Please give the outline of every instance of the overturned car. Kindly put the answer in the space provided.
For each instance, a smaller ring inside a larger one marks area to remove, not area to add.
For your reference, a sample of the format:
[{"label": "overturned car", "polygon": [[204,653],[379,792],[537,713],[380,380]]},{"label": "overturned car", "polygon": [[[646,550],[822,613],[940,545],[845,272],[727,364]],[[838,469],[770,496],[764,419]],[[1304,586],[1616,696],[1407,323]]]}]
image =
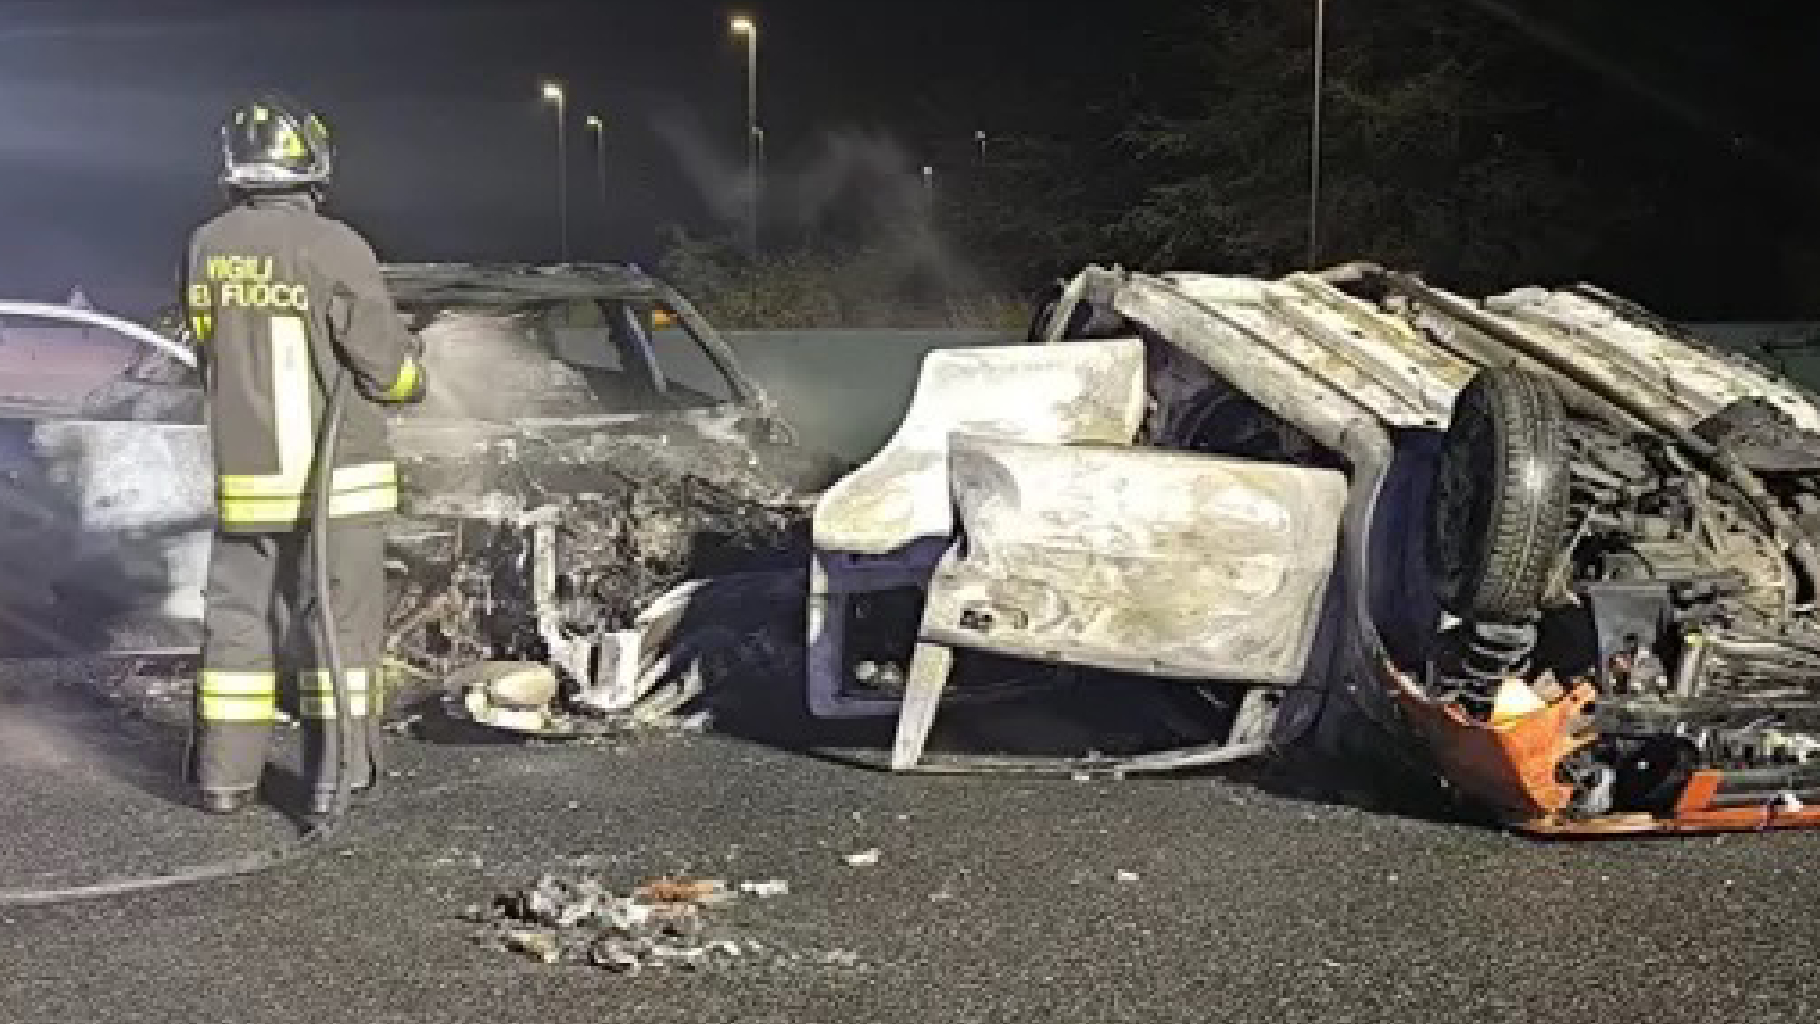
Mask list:
[{"label": "overturned car", "polygon": [[[894,767],[914,769],[957,656],[971,651],[1180,681],[1226,709],[1222,735],[1207,745],[1128,758],[1112,766],[1126,772],[1229,761],[1302,740],[1389,753],[1437,774],[1455,793],[1507,823],[1538,833],[1707,830],[1820,824],[1820,614],[1820,400],[1747,359],[1718,352],[1642,309],[1595,288],[1525,289],[1478,301],[1451,294],[1410,275],[1361,264],[1273,281],[1090,268],[1057,290],[1032,327],[1031,346],[1001,353],[936,353],[897,440],[821,500],[810,611],[811,685],[825,714],[898,714]],[[901,701],[871,699],[855,688],[841,620],[881,593],[908,586],[923,593]],[[964,389],[1024,397],[1039,410],[1027,416],[940,398]]]}]

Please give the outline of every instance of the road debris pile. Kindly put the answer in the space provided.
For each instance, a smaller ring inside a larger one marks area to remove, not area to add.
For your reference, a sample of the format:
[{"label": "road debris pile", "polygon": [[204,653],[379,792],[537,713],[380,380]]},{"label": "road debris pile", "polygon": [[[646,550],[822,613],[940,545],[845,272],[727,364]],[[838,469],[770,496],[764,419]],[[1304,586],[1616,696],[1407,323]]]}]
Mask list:
[{"label": "road debris pile", "polygon": [[65,663],[73,679],[96,698],[128,717],[171,727],[187,727],[193,718],[194,679],[198,670],[195,657],[180,656],[168,658],[136,658],[117,661],[73,660]]},{"label": "road debris pile", "polygon": [[851,951],[820,952],[785,949],[782,944],[750,937],[750,927],[733,920],[728,908],[745,897],[762,900],[789,895],[789,882],[777,878],[731,885],[722,879],[655,879],[619,895],[596,877],[566,878],[546,873],[531,886],[496,896],[490,904],[469,906],[463,917],[483,926],[472,938],[484,948],[523,955],[551,965],[587,966],[630,976],[648,969],[694,971],[725,969],[742,965],[860,967],[859,956]]}]

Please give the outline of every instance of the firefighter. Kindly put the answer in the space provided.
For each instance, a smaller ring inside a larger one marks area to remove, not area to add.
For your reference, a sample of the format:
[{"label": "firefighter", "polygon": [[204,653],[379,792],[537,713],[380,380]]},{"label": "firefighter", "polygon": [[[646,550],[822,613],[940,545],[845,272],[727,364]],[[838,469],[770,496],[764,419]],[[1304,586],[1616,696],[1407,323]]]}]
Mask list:
[{"label": "firefighter", "polygon": [[[189,766],[203,809],[224,815],[245,807],[260,781],[281,696],[305,725],[304,762],[312,813],[326,813],[332,802],[338,757],[334,694],[315,612],[309,553],[312,495],[320,480],[329,487],[330,591],[346,673],[346,689],[361,748],[351,752],[356,792],[376,783],[384,600],[383,525],[398,503],[396,469],[388,445],[384,405],[421,401],[425,382],[419,341],[403,324],[384,286],[376,256],[360,234],[318,212],[335,159],[327,128],[314,114],[282,96],[263,95],[232,109],[220,130],[229,208],[193,232],[182,282],[191,328],[205,372],[219,511],[206,586],[205,632]],[[313,460],[327,394],[343,369],[352,379],[334,467],[325,479]]]}]

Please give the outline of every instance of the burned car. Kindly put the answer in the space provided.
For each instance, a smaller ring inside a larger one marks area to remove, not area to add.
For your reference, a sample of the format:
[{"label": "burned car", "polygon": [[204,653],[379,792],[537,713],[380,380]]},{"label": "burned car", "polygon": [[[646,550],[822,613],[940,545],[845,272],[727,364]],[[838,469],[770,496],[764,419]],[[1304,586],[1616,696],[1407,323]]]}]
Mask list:
[{"label": "burned car", "polygon": [[394,299],[424,339],[432,395],[392,424],[400,462],[402,519],[390,538],[395,598],[388,631],[393,667],[436,687],[468,668],[544,665],[552,671],[529,689],[541,697],[560,682],[571,701],[520,700],[536,732],[557,707],[660,716],[679,709],[700,692],[701,679],[680,681],[703,646],[735,641],[790,609],[773,598],[800,588],[810,495],[838,469],[835,459],[805,451],[764,393],[741,372],[731,350],[683,297],[654,278],[618,267],[556,272],[421,266],[388,268]]},{"label": "burned car", "polygon": [[[945,353],[950,369],[926,376],[917,397],[942,423],[907,425],[876,459],[830,490],[817,514],[809,644],[824,649],[817,682],[825,711],[899,715],[894,767],[915,768],[957,654],[973,651],[1179,681],[1225,709],[1221,736],[1198,748],[1156,752],[1110,764],[1119,772],[1219,763],[1307,741],[1418,765],[1476,808],[1530,832],[1572,834],[1740,829],[1820,824],[1820,612],[1820,400],[1748,359],[1715,351],[1659,317],[1594,287],[1524,289],[1476,301],[1371,265],[1271,280],[1089,268],[1056,292],[1018,355]],[[841,654],[839,616],[870,590],[919,587],[922,604],[902,700],[862,701]],[[1028,396],[1046,412],[1021,418],[982,416],[940,399],[942,375]]]},{"label": "burned car", "polygon": [[[654,601],[678,617],[704,596],[679,585],[724,575],[762,588],[806,548],[806,506],[800,496],[832,472],[831,461],[804,452],[767,397],[740,369],[730,349],[685,298],[658,279],[628,266],[417,264],[384,268],[395,303],[423,338],[431,391],[424,404],[399,411],[390,422],[400,467],[402,515],[388,537],[390,669],[430,685],[489,661],[541,664],[575,690],[592,690],[602,710],[624,710],[663,681],[647,671],[655,649],[627,650],[632,638],[653,628]],[[118,377],[86,393],[68,415],[15,418],[7,505],[55,519],[93,555],[78,563],[42,556],[59,549],[23,530],[10,535],[9,560],[38,563],[39,592],[8,594],[8,648],[35,645],[55,653],[182,649],[194,644],[213,503],[196,374],[173,352],[146,349]]]}]

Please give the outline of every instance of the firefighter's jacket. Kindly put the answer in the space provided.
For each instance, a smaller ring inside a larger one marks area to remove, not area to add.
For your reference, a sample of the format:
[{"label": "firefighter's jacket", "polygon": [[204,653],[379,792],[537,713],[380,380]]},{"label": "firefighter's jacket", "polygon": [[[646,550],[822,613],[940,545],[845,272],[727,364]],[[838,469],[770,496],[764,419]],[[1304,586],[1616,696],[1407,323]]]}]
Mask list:
[{"label": "firefighter's jacket", "polygon": [[419,342],[402,323],[386,290],[374,252],[352,228],[319,214],[307,194],[257,195],[198,227],[189,246],[184,288],[192,330],[204,367],[222,529],[232,532],[288,531],[310,518],[312,471],[319,423],[339,366],[350,372],[355,393],[347,400],[331,484],[330,514],[337,518],[366,518],[390,512],[397,506],[397,475],[386,432],[383,404],[420,400],[424,385]]}]

